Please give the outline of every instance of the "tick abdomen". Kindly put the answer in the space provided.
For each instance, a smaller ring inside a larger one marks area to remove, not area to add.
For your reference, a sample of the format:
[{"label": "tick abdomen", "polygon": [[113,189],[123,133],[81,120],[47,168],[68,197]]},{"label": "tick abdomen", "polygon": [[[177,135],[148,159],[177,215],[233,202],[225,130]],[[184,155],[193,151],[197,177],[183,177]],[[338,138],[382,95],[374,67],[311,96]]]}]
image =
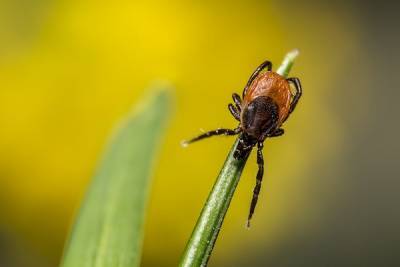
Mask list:
[{"label": "tick abdomen", "polygon": [[279,127],[288,115],[292,96],[289,83],[285,78],[280,75],[272,71],[268,71],[260,74],[254,80],[249,87],[244,97],[244,106],[248,105],[257,98],[262,96],[271,98],[278,107],[279,111],[279,121],[277,126]]}]

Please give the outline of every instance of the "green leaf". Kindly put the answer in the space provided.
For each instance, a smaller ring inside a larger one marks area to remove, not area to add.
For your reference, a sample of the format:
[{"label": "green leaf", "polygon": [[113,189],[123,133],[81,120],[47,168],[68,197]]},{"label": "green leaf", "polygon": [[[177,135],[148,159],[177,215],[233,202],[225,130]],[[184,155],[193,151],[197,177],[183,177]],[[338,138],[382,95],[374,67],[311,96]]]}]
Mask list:
[{"label": "green leaf", "polygon": [[155,155],[159,146],[160,138],[164,130],[170,103],[170,96],[168,90],[159,90],[147,101],[141,104],[122,124],[113,139],[107,150],[89,189],[72,232],[70,239],[65,249],[63,259],[60,266],[65,267],[130,267],[139,266],[143,236],[144,216]]}]

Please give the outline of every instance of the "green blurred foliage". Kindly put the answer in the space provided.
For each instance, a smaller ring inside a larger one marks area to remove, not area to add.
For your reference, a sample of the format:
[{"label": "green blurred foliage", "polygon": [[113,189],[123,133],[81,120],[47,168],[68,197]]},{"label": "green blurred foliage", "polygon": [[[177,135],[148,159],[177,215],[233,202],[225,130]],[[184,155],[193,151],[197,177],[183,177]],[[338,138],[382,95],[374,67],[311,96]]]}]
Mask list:
[{"label": "green blurred foliage", "polygon": [[227,217],[211,263],[222,267],[226,258],[234,252],[246,254],[259,243],[271,250],[290,234],[290,225],[303,223],[291,219],[301,211],[304,217],[311,218],[319,212],[318,205],[309,200],[308,185],[318,178],[309,175],[314,165],[332,158],[342,145],[343,128],[324,103],[328,93],[326,85],[334,82],[346,57],[357,52],[359,39],[357,23],[351,10],[342,13],[338,20],[335,6],[291,5],[260,1],[217,2],[185,1],[5,1],[1,3],[0,50],[0,214],[0,225],[6,242],[16,242],[14,253],[8,253],[10,265],[25,260],[14,256],[26,251],[26,261],[32,266],[53,266],[58,262],[69,227],[113,125],[143,93],[148,84],[157,79],[167,80],[177,86],[175,115],[167,135],[155,176],[146,227],[143,266],[170,266],[177,262],[206,197],[233,141],[229,138],[217,138],[182,149],[179,144],[181,140],[198,134],[199,128],[234,127],[235,123],[226,108],[232,92],[240,93],[252,71],[262,60],[271,59],[277,66],[288,49],[297,48],[302,52],[291,73],[302,79],[304,96],[295,113],[285,125],[285,137],[265,142],[266,177],[251,231],[245,231],[245,223],[256,171],[255,158],[250,158]]},{"label": "green blurred foliage", "polygon": [[152,177],[153,167],[155,162],[163,131],[166,127],[172,97],[166,85],[159,85],[148,98],[144,100],[122,121],[104,153],[103,157],[84,199],[65,247],[61,267],[107,267],[111,266],[128,267],[140,266],[142,253],[144,230],[144,221]]}]

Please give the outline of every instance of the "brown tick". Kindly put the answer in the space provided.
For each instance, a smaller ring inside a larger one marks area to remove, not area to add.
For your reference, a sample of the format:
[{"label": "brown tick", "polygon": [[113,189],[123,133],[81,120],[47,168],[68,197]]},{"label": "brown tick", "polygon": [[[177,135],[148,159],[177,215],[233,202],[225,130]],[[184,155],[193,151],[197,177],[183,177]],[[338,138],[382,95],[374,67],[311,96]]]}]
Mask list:
[{"label": "brown tick", "polygon": [[[241,159],[247,157],[253,147],[257,145],[257,159],[258,169],[255,186],[249,212],[247,225],[249,225],[257,203],[264,171],[264,163],[262,151],[263,143],[266,138],[280,136],[285,132],[281,127],[295,108],[302,94],[302,88],[298,78],[285,78],[277,73],[272,71],[272,63],[269,61],[265,61],[254,71],[243,90],[242,97],[235,93],[232,96],[235,105],[229,103],[228,108],[235,119],[239,121],[238,127],[234,129],[222,129],[222,128],[204,133],[190,140],[183,143],[185,145],[209,137],[216,135],[233,135],[240,134],[238,145],[234,153],[235,159]],[[292,93],[290,83],[294,84],[295,93]],[[263,72],[264,68],[268,70]]]}]

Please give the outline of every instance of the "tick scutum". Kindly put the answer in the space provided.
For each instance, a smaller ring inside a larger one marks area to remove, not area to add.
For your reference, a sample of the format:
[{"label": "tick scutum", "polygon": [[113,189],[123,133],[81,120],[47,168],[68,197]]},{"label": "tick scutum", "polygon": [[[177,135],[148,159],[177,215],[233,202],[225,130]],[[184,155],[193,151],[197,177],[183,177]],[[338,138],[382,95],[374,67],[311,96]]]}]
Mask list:
[{"label": "tick scutum", "polygon": [[259,96],[249,103],[243,110],[241,116],[241,124],[242,130],[252,137],[258,141],[263,141],[267,135],[271,132],[275,131],[279,117],[279,109],[277,105],[271,97]]}]

